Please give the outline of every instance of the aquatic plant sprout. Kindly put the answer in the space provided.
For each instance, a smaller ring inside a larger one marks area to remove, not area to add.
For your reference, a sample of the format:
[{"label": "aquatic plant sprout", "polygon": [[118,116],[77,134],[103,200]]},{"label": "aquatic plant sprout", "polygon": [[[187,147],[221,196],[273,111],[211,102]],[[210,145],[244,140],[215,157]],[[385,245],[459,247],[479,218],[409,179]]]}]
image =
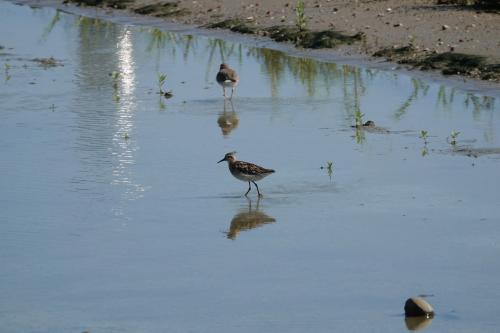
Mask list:
[{"label": "aquatic plant sprout", "polygon": [[454,146],[455,146],[457,142],[456,140],[458,136],[461,133],[459,132],[458,132],[454,130],[450,133],[450,144]]},{"label": "aquatic plant sprout", "polygon": [[159,74],[158,75],[158,79],[159,93],[162,94],[164,93],[163,88],[163,86],[166,80],[166,74],[161,73]]},{"label": "aquatic plant sprout", "polygon": [[358,109],[359,110],[356,110],[354,114],[355,120],[355,126],[357,127],[361,127],[363,124],[363,118],[364,114]]},{"label": "aquatic plant sprout", "polygon": [[422,130],[420,131],[420,135],[419,137],[424,140],[424,144],[426,145],[427,144],[428,132],[424,130]]},{"label": "aquatic plant sprout", "polygon": [[296,25],[299,30],[302,31],[306,29],[307,21],[306,17],[305,16],[305,8],[304,3],[302,0],[298,0],[296,6]]}]

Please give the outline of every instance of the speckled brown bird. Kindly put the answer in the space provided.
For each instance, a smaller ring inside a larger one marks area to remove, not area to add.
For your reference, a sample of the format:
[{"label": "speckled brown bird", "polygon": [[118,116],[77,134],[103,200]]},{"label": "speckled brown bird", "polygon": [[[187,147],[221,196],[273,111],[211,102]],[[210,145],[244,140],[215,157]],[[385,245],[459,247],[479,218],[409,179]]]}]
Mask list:
[{"label": "speckled brown bird", "polygon": [[239,81],[239,77],[237,73],[226,64],[222,63],[220,66],[219,72],[217,73],[216,78],[217,83],[222,86],[223,90],[223,94],[224,98],[227,98],[225,91],[225,88],[231,88],[231,95],[228,99],[232,99],[235,87],[236,87]]},{"label": "speckled brown bird", "polygon": [[225,154],[224,158],[219,161],[218,163],[225,161],[229,162],[228,163],[229,170],[234,177],[242,181],[248,182],[249,187],[245,195],[246,196],[250,192],[251,188],[250,181],[254,184],[257,190],[259,198],[262,196],[256,183],[258,181],[271,174],[275,172],[275,170],[263,168],[263,167],[250,163],[242,161],[237,161],[235,156],[236,152],[232,152]]}]

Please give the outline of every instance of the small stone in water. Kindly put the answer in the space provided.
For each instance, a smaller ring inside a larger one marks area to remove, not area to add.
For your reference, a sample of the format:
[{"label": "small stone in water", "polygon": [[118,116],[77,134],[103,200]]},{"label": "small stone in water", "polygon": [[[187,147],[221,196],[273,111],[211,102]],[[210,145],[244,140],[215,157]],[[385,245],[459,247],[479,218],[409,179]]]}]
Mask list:
[{"label": "small stone in water", "polygon": [[434,316],[434,311],[431,305],[427,301],[420,297],[413,297],[406,300],[404,308],[405,312],[405,316],[409,317],[422,316],[429,317],[429,318]]}]

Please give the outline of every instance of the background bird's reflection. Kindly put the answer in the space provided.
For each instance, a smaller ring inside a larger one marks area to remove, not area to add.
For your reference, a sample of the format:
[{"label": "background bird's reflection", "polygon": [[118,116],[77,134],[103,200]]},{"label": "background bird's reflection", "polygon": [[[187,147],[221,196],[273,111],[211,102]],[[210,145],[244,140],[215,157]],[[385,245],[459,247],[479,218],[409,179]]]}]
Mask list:
[{"label": "background bird's reflection", "polygon": [[[224,137],[229,135],[231,131],[237,127],[239,123],[239,119],[237,114],[234,108],[233,102],[231,100],[227,101],[225,99],[224,104],[224,108],[222,113],[218,116],[217,122],[221,130]],[[226,105],[229,104],[229,108],[228,105]]]},{"label": "background bird's reflection", "polygon": [[227,233],[227,238],[234,240],[241,231],[244,231],[259,227],[267,224],[276,222],[276,220],[263,212],[259,211],[259,207],[260,199],[257,199],[253,208],[252,204],[252,200],[247,198],[248,202],[248,209],[242,211],[235,215],[231,221],[229,229]]}]

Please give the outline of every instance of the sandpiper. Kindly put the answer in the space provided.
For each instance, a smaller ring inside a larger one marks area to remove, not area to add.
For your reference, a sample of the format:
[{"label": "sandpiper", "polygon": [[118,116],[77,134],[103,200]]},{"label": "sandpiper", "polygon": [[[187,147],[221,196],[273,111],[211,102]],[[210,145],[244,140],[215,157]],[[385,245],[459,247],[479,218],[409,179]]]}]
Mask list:
[{"label": "sandpiper", "polygon": [[242,181],[248,182],[249,187],[245,195],[246,196],[250,192],[251,188],[250,181],[254,184],[257,190],[259,198],[262,196],[256,183],[258,181],[271,174],[275,172],[275,171],[271,169],[267,169],[257,165],[250,163],[242,161],[237,161],[235,157],[236,152],[232,152],[225,154],[224,158],[217,162],[219,163],[224,161],[228,161],[228,166],[231,173],[234,177]]},{"label": "sandpiper", "polygon": [[226,64],[222,63],[220,66],[219,72],[217,73],[216,80],[218,84],[222,86],[223,90],[223,94],[224,98],[227,98],[225,91],[225,88],[231,88],[231,95],[228,99],[232,99],[233,94],[235,88],[239,81],[239,77],[237,73]]}]

